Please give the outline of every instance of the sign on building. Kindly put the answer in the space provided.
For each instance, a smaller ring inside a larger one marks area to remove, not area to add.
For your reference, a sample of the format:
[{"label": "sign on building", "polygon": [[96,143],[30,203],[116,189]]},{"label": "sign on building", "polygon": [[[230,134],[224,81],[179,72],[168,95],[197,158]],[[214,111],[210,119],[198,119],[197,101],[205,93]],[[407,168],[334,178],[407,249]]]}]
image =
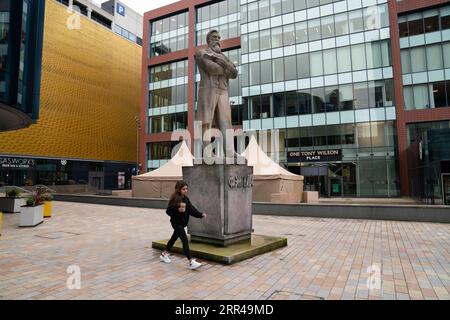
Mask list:
[{"label": "sign on building", "polygon": [[125,8],[122,4],[118,3],[117,2],[117,6],[116,9],[117,13],[123,16],[125,16]]},{"label": "sign on building", "polygon": [[321,162],[338,161],[342,161],[342,149],[333,149],[331,150],[324,150],[302,151],[294,151],[288,152],[287,157],[288,162]]}]

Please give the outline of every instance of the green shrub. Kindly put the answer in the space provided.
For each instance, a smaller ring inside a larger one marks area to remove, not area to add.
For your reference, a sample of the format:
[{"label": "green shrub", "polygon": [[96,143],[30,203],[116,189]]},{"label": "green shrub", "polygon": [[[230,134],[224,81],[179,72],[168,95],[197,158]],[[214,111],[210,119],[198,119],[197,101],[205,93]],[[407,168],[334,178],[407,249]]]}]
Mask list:
[{"label": "green shrub", "polygon": [[14,188],[14,189],[7,190],[6,195],[6,197],[11,198],[16,198],[20,196],[20,191]]},{"label": "green shrub", "polygon": [[29,197],[26,202],[26,205],[30,207],[34,207],[36,204],[35,197]]}]

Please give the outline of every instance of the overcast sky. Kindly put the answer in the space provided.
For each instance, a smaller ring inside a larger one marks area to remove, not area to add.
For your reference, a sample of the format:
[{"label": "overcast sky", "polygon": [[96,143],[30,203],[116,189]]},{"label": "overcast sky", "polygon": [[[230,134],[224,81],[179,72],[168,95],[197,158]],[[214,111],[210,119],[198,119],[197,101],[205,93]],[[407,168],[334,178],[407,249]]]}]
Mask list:
[{"label": "overcast sky", "polygon": [[[126,5],[143,15],[145,12],[176,2],[180,0],[120,0],[118,1]],[[107,1],[105,0],[92,0],[92,2],[97,3],[101,3]]]}]

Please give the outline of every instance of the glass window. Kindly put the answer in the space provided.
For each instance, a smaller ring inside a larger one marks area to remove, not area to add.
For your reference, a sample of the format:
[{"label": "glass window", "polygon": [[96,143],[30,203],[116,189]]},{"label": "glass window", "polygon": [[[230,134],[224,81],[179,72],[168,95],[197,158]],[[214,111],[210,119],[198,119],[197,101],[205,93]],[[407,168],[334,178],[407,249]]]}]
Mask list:
[{"label": "glass window", "polygon": [[343,13],[342,13],[335,15],[335,28],[336,36],[345,35],[349,33],[348,14],[349,13],[345,12]]},{"label": "glass window", "polygon": [[421,19],[416,19],[418,20],[409,21],[408,23],[409,35],[412,36],[420,34],[423,34],[424,32],[423,20]]},{"label": "glass window", "polygon": [[353,92],[353,88],[352,84],[348,84],[346,85],[339,85],[339,98],[340,110],[353,110],[354,104]]},{"label": "glass window", "polygon": [[301,43],[308,42],[308,32],[307,23],[305,20],[304,22],[300,22],[295,24],[296,43]]},{"label": "glass window", "polygon": [[276,28],[272,28],[271,33],[272,31],[272,47],[274,48],[279,47],[283,45],[282,38],[282,27],[278,27]]},{"label": "glass window", "polygon": [[231,38],[238,37],[240,33],[240,26],[238,29],[238,25],[236,21],[232,22],[231,21],[228,25],[228,37]]},{"label": "glass window", "polygon": [[177,30],[178,26],[177,16],[173,16],[171,17],[170,18],[170,31],[174,31]]},{"label": "glass window", "polygon": [[426,70],[426,60],[425,47],[416,47],[410,49],[411,61],[415,62],[411,64],[411,68],[412,72],[421,72]]},{"label": "glass window", "polygon": [[294,91],[289,91],[291,92],[286,92],[286,109],[287,115],[297,115],[298,113],[298,106],[297,93]]},{"label": "glass window", "polygon": [[402,73],[404,74],[411,73],[411,56],[409,53],[409,49],[402,49],[404,50],[400,51],[402,62]]},{"label": "glass window", "polygon": [[406,110],[410,110],[414,109],[414,99],[413,90],[412,86],[404,86],[403,90],[404,96],[404,106]]},{"label": "glass window", "polygon": [[427,17],[424,19],[424,23],[425,31],[426,33],[430,32],[439,31],[439,17],[437,16],[433,16],[431,17]]},{"label": "glass window", "polygon": [[307,8],[306,4],[306,0],[295,0],[294,3],[294,9],[295,11],[302,10]]},{"label": "glass window", "polygon": [[414,107],[417,109],[423,109],[428,108],[430,107],[428,91],[429,89],[427,84],[422,84],[424,85],[414,85],[413,87],[414,101]]},{"label": "glass window", "polygon": [[310,55],[310,69],[311,75],[312,77],[319,76],[323,75],[323,68],[322,55],[323,57],[322,51],[319,51],[315,52],[311,52]]},{"label": "glass window", "polygon": [[254,62],[249,64],[249,71],[250,85],[256,85],[260,84],[260,62]]},{"label": "glass window", "polygon": [[381,48],[381,54],[383,67],[386,67],[391,66],[391,58],[390,41],[388,40],[384,40],[380,42]]},{"label": "glass window", "polygon": [[219,4],[219,16],[223,17],[228,15],[228,10],[227,5],[228,7],[228,1],[221,1],[217,4]]},{"label": "glass window", "polygon": [[382,57],[380,45],[380,42],[373,42],[369,43],[366,43],[366,50],[367,64],[367,68],[378,68],[382,67]]},{"label": "glass window", "polygon": [[256,1],[259,3],[259,19],[269,18],[270,16],[270,4],[269,0],[264,0],[260,1]]},{"label": "glass window", "polygon": [[450,15],[446,15],[448,16],[442,16],[441,19],[441,26],[442,30],[450,29]]},{"label": "glass window", "polygon": [[231,14],[239,12],[239,0],[228,0],[228,14]]},{"label": "glass window", "polygon": [[218,3],[214,3],[214,4],[209,5],[210,9],[210,20],[215,19],[219,17],[219,5]]},{"label": "glass window", "polygon": [[443,48],[444,66],[446,68],[450,68],[450,42],[446,42],[444,43],[443,44]]},{"label": "glass window", "polygon": [[248,21],[248,7],[247,5],[243,5],[241,8],[241,12],[240,17],[242,25],[243,23],[247,23]]},{"label": "glass window", "polygon": [[261,111],[261,101],[260,96],[255,96],[257,97],[251,97],[250,100],[250,114],[252,119],[258,119],[262,116],[260,115]]},{"label": "glass window", "polygon": [[380,22],[380,27],[382,28],[390,26],[389,19],[388,5],[384,4],[379,6],[378,5],[378,10]]},{"label": "glass window", "polygon": [[287,13],[292,12],[294,7],[293,2],[293,0],[282,0],[282,11],[283,13]]},{"label": "glass window", "polygon": [[261,61],[261,84],[271,83],[272,81],[272,61],[270,60],[263,60],[265,61]]},{"label": "glass window", "polygon": [[248,39],[249,48],[249,52],[259,51],[259,32],[252,32],[254,33],[250,33]]},{"label": "glass window", "polygon": [[271,48],[271,44],[270,29],[265,29],[267,30],[261,30],[259,33],[260,46],[260,50],[264,50],[269,49]]},{"label": "glass window", "polygon": [[442,48],[441,44],[432,44],[434,45],[430,45],[426,46],[427,62],[427,69],[430,70],[442,69],[443,67],[443,63]]},{"label": "glass window", "polygon": [[294,28],[294,24],[289,24],[291,25],[283,26],[283,42],[284,46],[287,46],[295,44],[296,40]]},{"label": "glass window", "polygon": [[310,64],[309,59],[309,55],[310,54],[307,53],[303,54],[297,55],[297,70],[298,78],[300,79],[305,78],[309,78],[310,76],[310,70],[309,68]]},{"label": "glass window", "polygon": [[273,16],[280,15],[282,12],[281,0],[270,0],[271,8],[271,16]]},{"label": "glass window", "polygon": [[341,48],[337,48],[338,70],[340,73],[345,72],[347,72],[351,71],[351,65],[352,67],[351,60],[351,56],[350,47],[339,47]]},{"label": "glass window", "polygon": [[360,44],[358,45],[354,45],[351,47],[352,59],[352,69],[353,71],[366,69],[365,44]]},{"label": "glass window", "polygon": [[271,117],[271,96],[269,95],[264,95],[262,96],[261,97],[261,118],[267,118]]},{"label": "glass window", "polygon": [[288,56],[284,58],[285,78],[286,81],[291,80],[297,79],[296,58],[296,56],[292,55],[294,56]]},{"label": "glass window", "polygon": [[364,29],[362,13],[362,9],[358,10],[350,11],[349,14],[349,27],[350,33],[354,33],[363,31]]},{"label": "glass window", "polygon": [[209,10],[209,6],[205,6],[201,8],[200,7],[201,15],[200,13],[201,18],[201,22],[207,21],[210,20]]},{"label": "glass window", "polygon": [[320,113],[325,112],[325,104],[324,93],[324,89],[325,88],[321,87],[319,88],[315,88],[311,89],[312,103],[312,109],[314,113]]},{"label": "glass window", "polygon": [[324,74],[327,75],[332,74],[336,74],[337,72],[337,66],[336,49],[331,49],[323,51],[324,67]]},{"label": "glass window", "polygon": [[312,20],[308,20],[308,25],[309,41],[313,41],[318,40],[321,38],[321,32],[320,19],[314,19]]},{"label": "glass window", "polygon": [[334,37],[335,33],[334,26],[334,19],[333,15],[329,15],[331,16],[322,17],[321,19],[322,33],[322,38]]},{"label": "glass window", "polygon": [[450,105],[450,81],[446,81],[446,86],[447,102],[447,106]]},{"label": "glass window", "polygon": [[431,108],[445,107],[447,106],[446,97],[446,89],[445,82],[443,81],[441,82],[437,82],[429,85],[432,87],[432,95]]},{"label": "glass window", "polygon": [[325,97],[326,111],[329,112],[334,111],[338,111],[339,109],[339,91],[337,86],[332,86],[330,87],[326,87],[325,90]]},{"label": "glass window", "polygon": [[279,59],[274,59],[273,58],[272,63],[273,81],[275,82],[284,81],[284,73],[283,58],[277,58]]},{"label": "glass window", "polygon": [[354,103],[355,109],[369,108],[370,104],[369,105],[368,86],[367,82],[362,82],[360,83],[355,83],[354,86]]},{"label": "glass window", "polygon": [[319,0],[307,0],[307,4],[308,8],[315,7],[313,6],[318,6],[319,4]]},{"label": "glass window", "polygon": [[311,99],[311,94],[309,89],[305,89],[303,90],[299,90],[298,92],[299,112],[301,114],[310,114],[312,110],[311,108],[312,104]]},{"label": "glass window", "polygon": [[273,100],[273,108],[274,116],[277,117],[285,116],[286,114],[285,95],[285,93],[283,92],[281,93],[275,93],[272,98]]},{"label": "glass window", "polygon": [[408,28],[408,24],[405,20],[405,22],[399,23],[399,36],[401,37],[405,37],[409,36]]},{"label": "glass window", "polygon": [[254,21],[258,20],[258,2],[253,2],[249,4],[248,5],[248,22]]}]

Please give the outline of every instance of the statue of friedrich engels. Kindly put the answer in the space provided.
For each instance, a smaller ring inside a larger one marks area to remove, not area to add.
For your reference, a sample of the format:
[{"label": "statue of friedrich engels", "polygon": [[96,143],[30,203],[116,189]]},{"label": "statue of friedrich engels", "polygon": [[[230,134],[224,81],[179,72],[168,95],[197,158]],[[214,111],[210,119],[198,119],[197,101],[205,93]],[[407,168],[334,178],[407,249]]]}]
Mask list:
[{"label": "statue of friedrich engels", "polygon": [[231,110],[228,91],[229,83],[229,79],[235,79],[238,74],[236,66],[221,52],[220,41],[221,38],[217,30],[210,30],[206,37],[208,48],[196,50],[195,57],[201,76],[198,93],[198,98],[197,111],[195,115],[195,121],[202,121],[202,133],[204,134],[206,130],[213,128],[218,128],[222,134],[226,155],[235,157],[234,143],[230,143],[231,145],[227,147],[226,138],[226,129],[232,129],[231,116]]}]

